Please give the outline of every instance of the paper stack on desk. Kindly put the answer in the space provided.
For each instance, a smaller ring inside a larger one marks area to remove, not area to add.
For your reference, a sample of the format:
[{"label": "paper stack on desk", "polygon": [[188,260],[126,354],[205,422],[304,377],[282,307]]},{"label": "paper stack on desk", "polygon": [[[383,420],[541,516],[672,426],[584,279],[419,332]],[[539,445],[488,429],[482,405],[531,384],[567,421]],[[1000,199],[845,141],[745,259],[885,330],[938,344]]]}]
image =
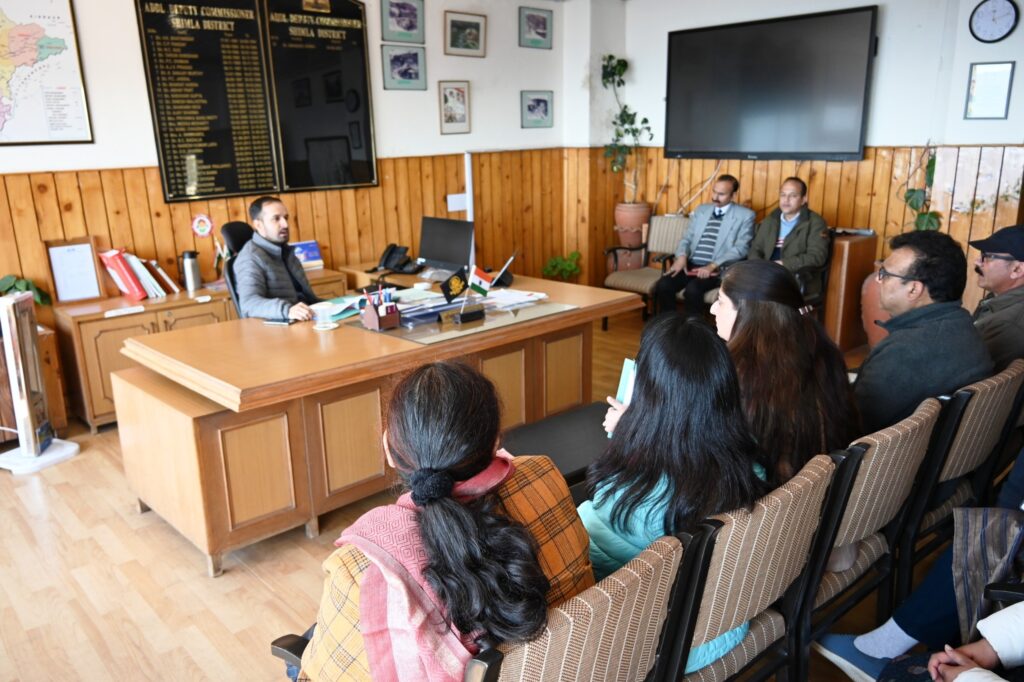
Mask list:
[{"label": "paper stack on desk", "polygon": [[548,298],[547,294],[540,292],[533,292],[521,290],[503,288],[501,289],[491,289],[488,296],[485,300],[485,304],[493,308],[505,310],[542,301]]}]

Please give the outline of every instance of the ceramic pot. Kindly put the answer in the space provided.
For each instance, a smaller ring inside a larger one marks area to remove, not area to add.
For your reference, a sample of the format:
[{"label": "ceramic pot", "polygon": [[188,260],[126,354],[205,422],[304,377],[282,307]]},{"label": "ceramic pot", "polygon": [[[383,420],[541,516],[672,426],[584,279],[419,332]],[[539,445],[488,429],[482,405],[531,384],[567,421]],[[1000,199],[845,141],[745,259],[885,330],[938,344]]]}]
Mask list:
[{"label": "ceramic pot", "polygon": [[877,325],[874,321],[888,321],[891,316],[880,305],[880,283],[877,279],[877,273],[881,263],[876,263],[873,271],[863,282],[861,290],[861,314],[862,324],[867,336],[869,348],[873,348],[889,334],[885,329]]},{"label": "ceramic pot", "polygon": [[615,228],[622,246],[632,247],[639,246],[643,241],[642,229],[644,224],[648,223],[651,213],[651,206],[646,203],[618,203],[614,210]]}]

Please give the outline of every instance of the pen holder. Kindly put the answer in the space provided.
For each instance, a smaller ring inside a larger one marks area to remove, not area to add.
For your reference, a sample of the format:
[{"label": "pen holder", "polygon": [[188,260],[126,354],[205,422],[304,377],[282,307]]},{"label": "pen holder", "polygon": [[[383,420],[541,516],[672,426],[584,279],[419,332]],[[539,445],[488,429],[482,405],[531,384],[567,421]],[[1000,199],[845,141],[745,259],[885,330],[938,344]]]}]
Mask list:
[{"label": "pen holder", "polygon": [[400,314],[396,308],[394,312],[384,315],[380,315],[376,307],[372,305],[368,305],[361,310],[360,317],[362,323],[365,328],[376,331],[381,331],[395,328],[399,326],[400,322]]}]

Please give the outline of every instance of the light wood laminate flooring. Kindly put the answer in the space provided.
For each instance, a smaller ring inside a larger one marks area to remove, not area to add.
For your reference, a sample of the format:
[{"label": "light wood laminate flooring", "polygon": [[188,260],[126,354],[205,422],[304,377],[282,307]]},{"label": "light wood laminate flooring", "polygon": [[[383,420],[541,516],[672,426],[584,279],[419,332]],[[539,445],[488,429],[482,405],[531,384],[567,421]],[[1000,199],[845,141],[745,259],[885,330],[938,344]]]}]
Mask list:
[{"label": "light wood laminate flooring", "polygon": [[[313,621],[322,587],[321,561],[332,551],[334,538],[364,511],[394,497],[386,492],[322,517],[320,537],[308,540],[300,528],[226,555],[222,577],[206,578],[202,554],[152,512],[140,514],[124,476],[116,426],[105,427],[95,437],[75,421],[68,435],[83,448],[78,457],[35,475],[16,477],[0,470],[0,680],[283,680],[284,666],[269,654],[269,642],[280,634],[303,631]],[[594,395],[597,400],[616,389],[623,357],[635,357],[642,323],[638,312],[611,318],[609,332],[594,328]],[[849,632],[871,626],[872,604],[865,604],[843,622]],[[842,674],[814,655],[812,680],[846,680]]]}]

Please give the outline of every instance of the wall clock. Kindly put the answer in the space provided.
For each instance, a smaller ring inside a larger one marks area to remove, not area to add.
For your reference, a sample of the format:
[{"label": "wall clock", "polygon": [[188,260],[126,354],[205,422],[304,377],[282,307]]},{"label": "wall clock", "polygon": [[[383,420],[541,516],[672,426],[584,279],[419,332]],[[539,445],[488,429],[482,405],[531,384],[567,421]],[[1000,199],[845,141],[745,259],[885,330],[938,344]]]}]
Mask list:
[{"label": "wall clock", "polygon": [[972,36],[980,42],[993,43],[1003,40],[1013,32],[1019,20],[1019,10],[1014,0],[983,0],[972,11],[969,22],[969,28]]}]

